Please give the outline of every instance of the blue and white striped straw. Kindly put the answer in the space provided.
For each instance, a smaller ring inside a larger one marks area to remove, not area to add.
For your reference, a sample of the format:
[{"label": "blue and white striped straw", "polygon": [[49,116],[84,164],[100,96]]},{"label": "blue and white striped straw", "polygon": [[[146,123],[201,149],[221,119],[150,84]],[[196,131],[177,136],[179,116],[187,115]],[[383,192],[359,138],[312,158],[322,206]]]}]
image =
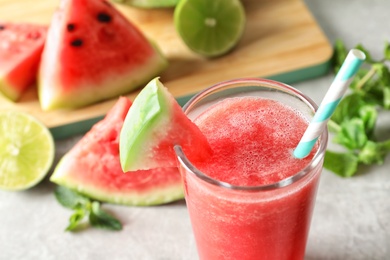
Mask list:
[{"label": "blue and white striped straw", "polygon": [[356,73],[365,59],[365,54],[361,51],[353,48],[348,54],[342,66],[336,76],[319,107],[298,145],[293,153],[296,158],[304,158],[310,153],[316,142],[319,137],[325,129],[328,121],[338,105]]}]

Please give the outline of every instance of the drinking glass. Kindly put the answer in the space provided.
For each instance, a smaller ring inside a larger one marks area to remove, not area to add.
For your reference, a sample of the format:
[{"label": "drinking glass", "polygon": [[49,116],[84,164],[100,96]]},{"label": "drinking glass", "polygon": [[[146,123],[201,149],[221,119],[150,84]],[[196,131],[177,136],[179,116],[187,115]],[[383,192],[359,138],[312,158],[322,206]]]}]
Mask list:
[{"label": "drinking glass", "polygon": [[[182,176],[186,202],[197,247],[199,258],[204,260],[227,259],[241,260],[250,259],[256,260],[263,259],[277,260],[290,259],[303,259],[318,185],[323,165],[323,161],[328,139],[328,133],[326,129],[317,141],[317,150],[313,158],[302,170],[287,178],[274,183],[258,186],[237,186],[211,178],[206,172],[202,172],[195,167],[183,152],[180,146],[175,146],[175,151],[178,159],[180,171]],[[195,95],[182,109],[190,119],[194,119],[200,114],[214,104],[226,98],[250,96],[257,96],[279,101],[297,110],[310,122],[318,106],[308,97],[296,89],[283,83],[270,80],[255,78],[244,78],[219,83]]]}]

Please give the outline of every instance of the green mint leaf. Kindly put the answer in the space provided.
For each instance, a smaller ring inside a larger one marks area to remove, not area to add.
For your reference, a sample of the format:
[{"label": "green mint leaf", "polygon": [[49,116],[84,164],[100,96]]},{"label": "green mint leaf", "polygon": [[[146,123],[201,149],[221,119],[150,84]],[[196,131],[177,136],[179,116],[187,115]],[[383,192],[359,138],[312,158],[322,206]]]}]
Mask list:
[{"label": "green mint leaf", "polygon": [[339,124],[339,125],[345,121],[348,121],[353,118],[359,116],[359,111],[362,106],[366,105],[366,102],[363,100],[361,95],[357,94],[351,94],[349,95],[344,97],[339,104],[331,118],[335,123]]},{"label": "green mint leaf", "polygon": [[350,150],[353,150],[362,148],[366,143],[368,139],[366,134],[363,120],[360,118],[353,118],[353,119],[346,121],[344,121],[341,125],[341,129],[336,135],[333,140],[336,143],[340,144],[344,146]]},{"label": "green mint leaf", "polygon": [[376,69],[373,65],[368,68],[360,68],[360,69],[356,74],[349,88],[353,90],[353,94],[354,93],[361,95],[363,100],[367,101],[368,96],[366,96],[369,92],[376,88],[378,84],[378,77],[376,77]]},{"label": "green mint leaf", "polygon": [[[375,129],[379,112],[382,108],[390,110],[390,67],[388,61],[390,61],[390,44],[387,40],[384,45],[384,58],[379,60],[374,60],[369,51],[361,44],[356,45],[356,48],[364,52],[366,56],[365,64],[358,71],[350,85],[350,94],[343,98],[328,124],[328,130],[335,132],[334,142],[342,145],[348,151],[344,153],[335,153],[327,150],[324,167],[343,177],[348,177],[354,175],[358,168],[359,164],[382,164],[390,152],[390,139],[382,142],[376,142]],[[338,40],[335,43],[333,60],[334,71],[337,73],[347,54],[347,49],[342,41]]]},{"label": "green mint leaf", "polygon": [[76,209],[69,219],[69,224],[67,228],[66,227],[66,231],[72,231],[76,230],[79,226],[79,225],[86,215],[87,213],[85,209],[83,208],[78,208],[80,209]]},{"label": "green mint leaf", "polygon": [[390,110],[390,85],[388,86],[386,86],[383,90],[383,107],[388,110]]},{"label": "green mint leaf", "polygon": [[390,86],[390,73],[386,65],[382,63],[373,64],[370,70],[364,78],[357,84],[356,88],[356,92],[360,91],[365,101],[369,103],[373,104],[377,106],[384,107],[385,100],[384,93],[385,89]]},{"label": "green mint leaf", "polygon": [[369,139],[373,137],[374,131],[378,116],[378,112],[374,106],[372,105],[365,105],[360,108],[359,111],[360,118],[362,119],[364,126],[364,130],[366,134]]},{"label": "green mint leaf", "polygon": [[357,49],[361,50],[366,56],[366,57],[365,61],[369,63],[374,63],[376,62],[372,57],[369,51],[361,44],[358,44],[354,47]]},{"label": "green mint leaf", "polygon": [[89,202],[88,198],[74,191],[62,186],[57,186],[54,193],[57,200],[61,205],[68,208],[73,209],[81,205],[83,205]]},{"label": "green mint leaf", "polygon": [[331,119],[330,119],[327,124],[328,128],[329,131],[334,133],[338,133],[341,129],[341,126],[337,123]]},{"label": "green mint leaf", "polygon": [[121,230],[122,228],[122,224],[115,218],[106,212],[101,209],[100,204],[99,202],[95,201],[92,204],[92,208],[89,217],[90,224],[94,227],[111,230]]},{"label": "green mint leaf", "polygon": [[331,59],[333,69],[336,74],[338,71],[341,67],[348,53],[348,51],[344,43],[344,42],[339,39],[338,38],[335,42],[334,47],[334,51],[333,55]]},{"label": "green mint leaf", "polygon": [[390,45],[388,41],[385,41],[384,52],[384,56],[386,60],[390,60]]},{"label": "green mint leaf", "polygon": [[388,67],[383,63],[375,63],[377,64],[373,64],[373,66],[375,69],[378,77],[380,81],[383,85],[390,85],[390,73]]},{"label": "green mint leaf", "polygon": [[342,177],[350,177],[354,175],[357,171],[358,167],[358,158],[355,154],[351,152],[347,153],[340,153],[327,150],[325,155],[324,166],[327,169]]},{"label": "green mint leaf", "polygon": [[361,162],[367,165],[376,164],[383,164],[385,159],[385,158],[390,151],[390,140],[383,142],[378,142],[368,141],[359,154],[359,162]]},{"label": "green mint leaf", "polygon": [[90,226],[112,230],[122,230],[122,225],[119,221],[109,214],[101,209],[99,201],[91,201],[89,198],[63,186],[57,186],[55,190],[55,196],[58,202],[63,206],[67,208],[75,210],[69,219],[69,223],[65,231],[75,231],[80,229],[83,223],[87,225],[87,222],[82,222],[84,218],[88,216]]}]

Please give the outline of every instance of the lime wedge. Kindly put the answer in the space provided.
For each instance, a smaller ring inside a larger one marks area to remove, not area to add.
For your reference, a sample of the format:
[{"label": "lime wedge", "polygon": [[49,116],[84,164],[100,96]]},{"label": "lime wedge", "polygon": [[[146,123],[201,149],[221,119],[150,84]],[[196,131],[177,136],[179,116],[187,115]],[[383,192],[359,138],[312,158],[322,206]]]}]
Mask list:
[{"label": "lime wedge", "polygon": [[0,189],[9,190],[23,190],[32,187],[41,181],[47,174],[53,162],[55,149],[53,138],[50,132],[45,126],[32,116],[25,113],[13,111],[0,111]]},{"label": "lime wedge", "polygon": [[116,2],[122,4],[124,4],[140,8],[147,8],[145,9],[152,8],[163,8],[174,7],[180,1],[178,0],[113,0]]},{"label": "lime wedge", "polygon": [[245,12],[240,0],[181,0],[176,7],[174,13],[174,22],[177,31],[186,45],[195,52],[208,57],[214,57],[222,55],[230,51],[239,41],[243,33],[245,25]]}]

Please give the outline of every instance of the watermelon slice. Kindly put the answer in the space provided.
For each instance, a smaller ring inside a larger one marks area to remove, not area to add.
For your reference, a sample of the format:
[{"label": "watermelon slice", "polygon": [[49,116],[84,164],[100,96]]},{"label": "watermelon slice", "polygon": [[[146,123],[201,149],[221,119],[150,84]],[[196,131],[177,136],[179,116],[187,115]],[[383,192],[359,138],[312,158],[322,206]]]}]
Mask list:
[{"label": "watermelon slice", "polygon": [[29,24],[7,23],[0,23],[0,92],[9,99],[13,101],[18,100],[21,95],[29,86],[34,84],[46,36],[47,27],[39,25]]},{"label": "watermelon slice", "polygon": [[62,0],[59,8],[54,15],[49,30],[40,68],[38,89],[41,106],[43,110],[50,110],[60,108],[76,108],[127,93],[141,85],[145,84],[164,69],[167,65],[167,60],[151,42],[111,4],[104,0]]},{"label": "watermelon slice", "polygon": [[177,161],[174,149],[174,145],[180,145],[188,158],[194,162],[203,160],[209,157],[212,151],[206,138],[195,124],[185,115],[180,106],[174,98],[156,77],[142,90],[136,98],[126,117],[120,136],[120,159],[122,168],[126,171],[131,171],[155,168],[160,167],[173,167],[177,166]]},{"label": "watermelon slice", "polygon": [[119,204],[145,206],[166,203],[183,198],[183,194],[180,175],[177,168],[173,167],[169,168],[159,168],[150,170],[125,173],[122,171],[119,159],[119,133],[128,110],[131,105],[131,101],[127,98],[121,97],[103,120],[94,125],[90,131],[62,158],[56,167],[53,174],[50,179],[51,181],[84,194],[90,197],[101,201]]}]

